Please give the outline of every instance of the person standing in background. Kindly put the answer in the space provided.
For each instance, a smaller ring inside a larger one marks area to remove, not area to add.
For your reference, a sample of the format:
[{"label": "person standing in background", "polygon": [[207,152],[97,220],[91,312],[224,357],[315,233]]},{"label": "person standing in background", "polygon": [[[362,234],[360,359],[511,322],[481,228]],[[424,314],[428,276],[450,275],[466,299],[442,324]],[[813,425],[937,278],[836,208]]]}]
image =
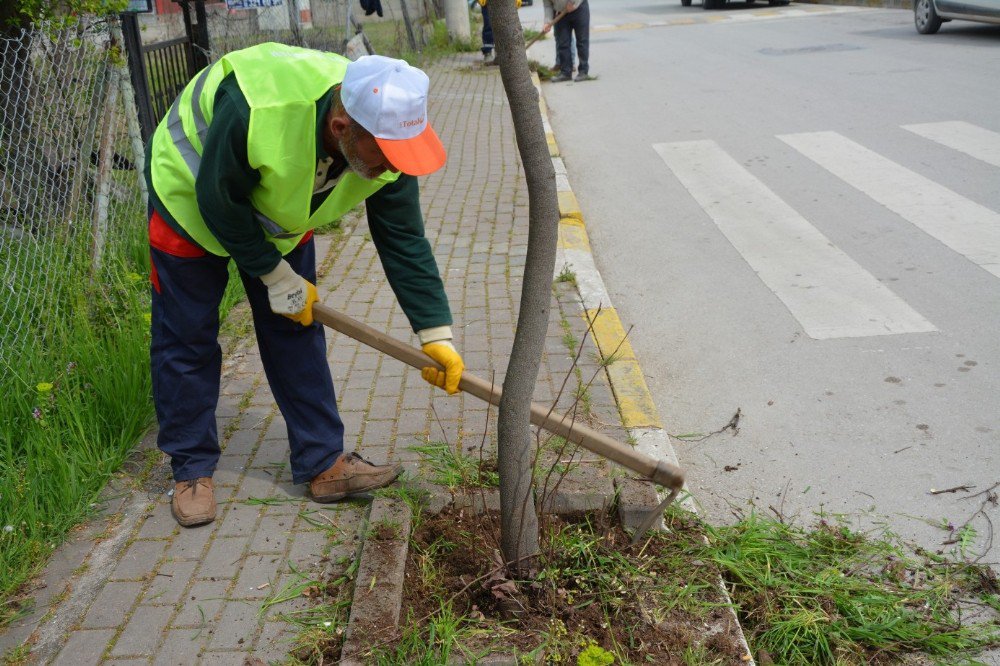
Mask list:
[{"label": "person standing in background", "polygon": [[[545,22],[541,32],[546,35],[554,26],[557,52],[557,61],[560,71],[550,81],[555,83],[573,80],[580,82],[593,79],[589,74],[589,30],[590,16],[588,0],[583,0],[579,5],[571,0],[544,0]],[[578,61],[577,77],[573,79],[573,65],[572,42],[575,36]],[[560,14],[562,18],[556,19]]]}]

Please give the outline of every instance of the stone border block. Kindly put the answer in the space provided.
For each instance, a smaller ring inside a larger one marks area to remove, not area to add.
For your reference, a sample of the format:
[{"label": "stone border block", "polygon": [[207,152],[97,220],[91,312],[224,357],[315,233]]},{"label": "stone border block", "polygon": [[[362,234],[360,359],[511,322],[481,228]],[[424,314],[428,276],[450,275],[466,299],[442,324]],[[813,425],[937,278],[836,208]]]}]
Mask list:
[{"label": "stone border block", "polygon": [[653,482],[625,477],[615,479],[614,483],[618,496],[617,510],[619,519],[623,527],[630,530],[636,529],[660,503]]},{"label": "stone border block", "polygon": [[401,608],[405,566],[412,518],[409,506],[401,500],[379,497],[372,502],[368,521],[362,525],[364,541],[357,571],[351,609],[341,655],[341,665],[360,665],[365,663],[366,646],[372,643],[372,639],[383,640],[397,629]]}]

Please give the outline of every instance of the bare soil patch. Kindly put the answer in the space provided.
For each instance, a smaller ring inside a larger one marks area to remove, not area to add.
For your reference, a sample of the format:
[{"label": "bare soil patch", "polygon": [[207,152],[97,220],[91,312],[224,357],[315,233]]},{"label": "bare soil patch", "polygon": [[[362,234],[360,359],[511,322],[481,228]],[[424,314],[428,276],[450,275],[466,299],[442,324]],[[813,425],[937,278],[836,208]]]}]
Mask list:
[{"label": "bare soil patch", "polygon": [[628,535],[605,514],[589,514],[571,518],[547,516],[543,526],[539,564],[533,576],[509,580],[499,557],[499,517],[495,512],[480,515],[450,511],[423,519],[412,536],[405,577],[401,631],[434,622],[445,607],[462,621],[461,637],[450,650],[472,660],[487,654],[512,653],[575,663],[580,653],[598,648],[617,657],[616,663],[705,664],[741,663],[742,650],[739,631],[716,584],[718,574],[715,568],[687,555],[691,543],[697,541],[698,523],[679,516],[670,519],[669,529],[633,546]]}]

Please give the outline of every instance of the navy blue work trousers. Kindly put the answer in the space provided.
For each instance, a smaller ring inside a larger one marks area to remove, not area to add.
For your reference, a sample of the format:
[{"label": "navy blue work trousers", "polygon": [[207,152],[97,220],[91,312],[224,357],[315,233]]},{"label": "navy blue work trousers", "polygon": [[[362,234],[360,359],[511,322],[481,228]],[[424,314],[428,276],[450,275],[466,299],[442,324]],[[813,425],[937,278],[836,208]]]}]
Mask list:
[{"label": "navy blue work trousers", "polygon": [[562,74],[568,77],[572,75],[573,64],[572,43],[575,36],[578,64],[578,74],[589,74],[589,33],[590,17],[589,4],[588,0],[584,0],[577,9],[567,14],[558,22],[553,27],[555,34],[557,53],[557,62]]},{"label": "navy blue work trousers", "polygon": [[488,56],[494,50],[494,39],[488,6],[484,4],[481,8],[483,20],[483,26],[481,34],[482,42],[481,50],[484,56]]},{"label": "navy blue work trousers", "polygon": [[[201,256],[177,256],[151,246],[152,273],[151,367],[154,403],[159,424],[158,447],[170,456],[175,482],[213,476],[220,454],[215,413],[219,397],[222,353],[218,340],[219,326],[218,308],[228,281],[227,258],[206,253]],[[248,296],[263,367],[273,395],[286,422],[293,482],[305,483],[331,466],[343,450],[344,426],[337,410],[335,393],[326,354],[325,332],[319,323],[304,327],[271,311],[266,289],[261,280],[239,272]],[[285,257],[295,271],[315,284],[315,245],[312,237]]]}]

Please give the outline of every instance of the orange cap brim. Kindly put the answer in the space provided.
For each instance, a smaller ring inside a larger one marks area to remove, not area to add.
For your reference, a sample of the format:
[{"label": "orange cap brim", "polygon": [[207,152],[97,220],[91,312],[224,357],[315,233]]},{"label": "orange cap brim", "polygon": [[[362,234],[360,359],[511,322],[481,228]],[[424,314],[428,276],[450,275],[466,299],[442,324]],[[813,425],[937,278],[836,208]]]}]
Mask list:
[{"label": "orange cap brim", "polygon": [[446,150],[432,127],[428,124],[423,132],[413,138],[398,140],[374,138],[385,156],[392,165],[401,172],[410,175],[417,176],[428,175],[442,167],[447,159]]}]

